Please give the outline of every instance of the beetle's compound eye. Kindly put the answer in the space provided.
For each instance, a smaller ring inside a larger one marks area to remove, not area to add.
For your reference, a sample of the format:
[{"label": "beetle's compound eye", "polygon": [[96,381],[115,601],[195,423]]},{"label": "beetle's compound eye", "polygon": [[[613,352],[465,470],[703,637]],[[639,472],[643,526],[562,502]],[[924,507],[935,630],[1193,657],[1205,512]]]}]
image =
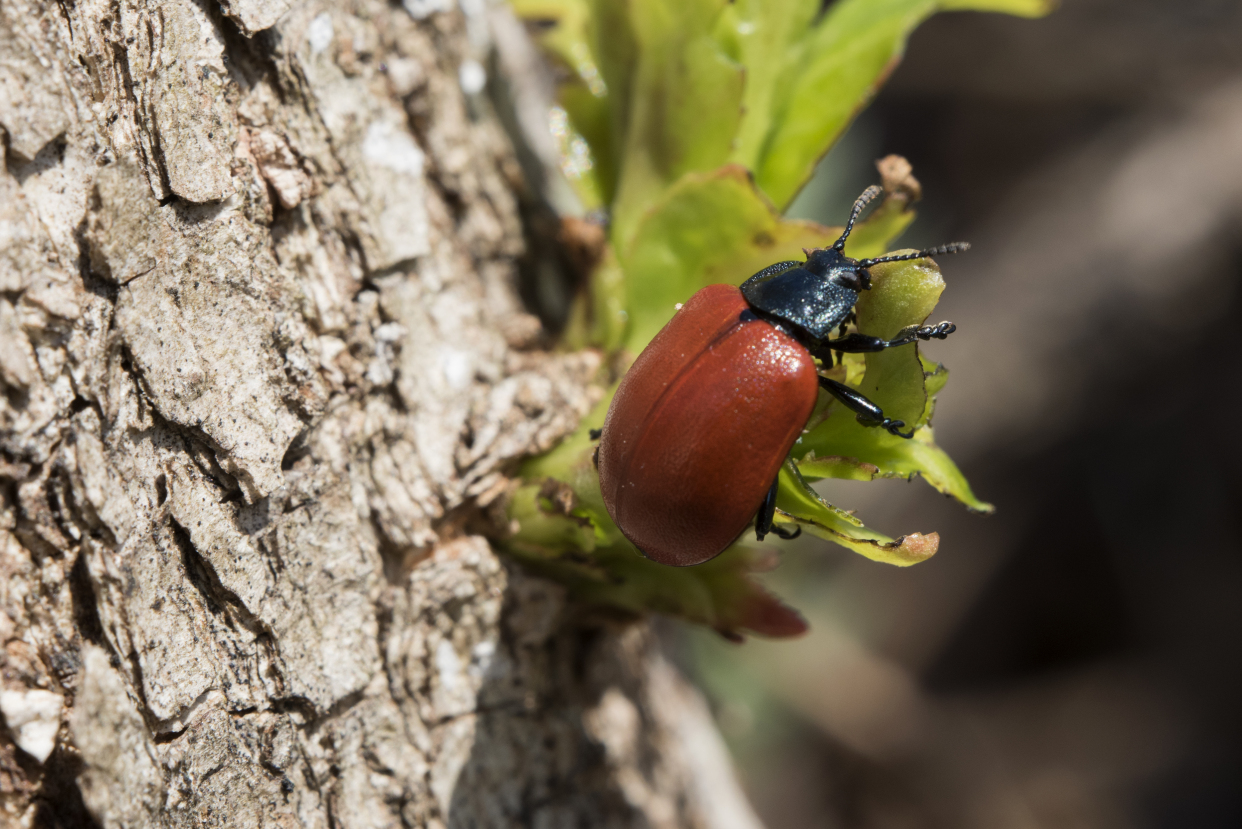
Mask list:
[{"label": "beetle's compound eye", "polygon": [[849,270],[837,270],[834,280],[840,285],[855,292],[861,291],[870,287],[869,278],[869,274],[865,269]]}]

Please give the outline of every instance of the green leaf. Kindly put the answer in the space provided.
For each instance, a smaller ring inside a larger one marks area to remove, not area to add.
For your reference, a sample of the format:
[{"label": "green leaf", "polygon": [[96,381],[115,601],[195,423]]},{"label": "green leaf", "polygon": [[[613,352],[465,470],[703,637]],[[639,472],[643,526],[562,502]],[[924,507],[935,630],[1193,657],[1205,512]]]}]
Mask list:
[{"label": "green leaf", "polygon": [[630,81],[624,127],[624,159],[612,213],[613,243],[624,247],[644,213],[670,185],[687,173],[713,170],[726,162],[741,118],[744,72],[715,34],[728,0],[630,0],[627,6],[637,49]]},{"label": "green leaf", "polygon": [[779,524],[792,519],[812,534],[838,544],[870,559],[899,566],[908,566],[930,558],[938,549],[939,538],[937,533],[924,534],[914,533],[894,539],[867,528],[852,514],[827,503],[811,488],[794,463],[787,461],[780,472],[777,502]]},{"label": "green leaf", "polygon": [[734,27],[739,45],[740,60],[747,70],[743,104],[744,114],[731,160],[754,170],[773,118],[773,109],[779,97],[775,88],[791,56],[791,49],[805,36],[820,8],[820,0],[739,0],[734,5]]},{"label": "green leaf", "polygon": [[[973,510],[987,512],[993,508],[976,498],[961,472],[943,451],[934,445],[929,425],[932,403],[927,384],[931,374],[933,393],[943,387],[948,372],[941,373],[919,356],[917,344],[865,355],[866,371],[858,390],[880,406],[887,416],[918,427],[913,439],[906,440],[874,427],[863,427],[846,407],[835,405],[827,418],[806,433],[794,449],[803,473],[810,477],[836,477],[833,471],[844,467],[822,463],[824,458],[846,458],[877,468],[877,476],[909,478],[920,474],[936,489],[955,498]],[[907,326],[923,324],[945,287],[936,264],[927,259],[873,266],[871,291],[862,294],[856,307],[859,332],[889,339]]]},{"label": "green leaf", "polygon": [[809,479],[823,479],[827,478],[843,480],[871,481],[877,477],[881,477],[879,468],[847,456],[835,456],[817,457],[812,453],[808,453],[798,464],[797,469]]},{"label": "green leaf", "polygon": [[1058,6],[1060,0],[940,0],[939,11],[974,11],[1003,13],[1021,17],[1034,18],[1046,15]]},{"label": "green leaf", "polygon": [[819,0],[683,0],[677,3],[649,0],[511,0],[518,15],[542,26],[541,44],[570,72],[560,98],[574,130],[589,144],[593,165],[579,188],[588,202],[612,206],[614,241],[626,243],[642,215],[682,174],[712,170],[730,160],[756,172],[762,190],[782,209],[809,177],[815,165],[898,62],[909,34],[923,20],[938,10],[996,11],[1031,17],[1047,13],[1052,0],[840,0],[819,18]]},{"label": "green leaf", "polygon": [[[586,0],[591,9],[587,34],[594,62],[607,107],[606,131],[597,130],[591,146],[600,169],[599,177],[605,206],[614,204],[621,171],[625,165],[626,137],[628,131],[635,67],[639,57],[639,45],[628,5],[614,0]],[[587,128],[579,127],[586,136]]]},{"label": "green leaf", "polygon": [[920,353],[920,360],[924,374],[924,380],[927,402],[921,417],[915,425],[920,428],[929,424],[934,411],[936,397],[947,383],[949,373],[947,368],[941,363],[933,363]]},{"label": "green leaf", "polygon": [[822,20],[785,48],[778,79],[771,87],[771,105],[746,114],[763,124],[744,124],[732,160],[754,169],[760,188],[783,210],[810,176],[818,159],[828,150],[900,60],[906,41],[916,26],[933,13],[941,9],[996,11],[1031,17],[1049,12],[1052,3],[1044,0],[841,0],[831,6]]},{"label": "green leaf", "polygon": [[[923,478],[936,490],[954,498],[974,512],[990,513],[995,508],[976,497],[959,469],[944,451],[934,444],[933,432],[929,427],[919,428],[911,441],[884,434],[875,434],[878,430],[865,428],[844,418],[837,420],[830,418],[831,427],[815,435],[814,442],[827,447],[816,451],[812,459],[819,456],[819,451],[831,452],[833,456],[852,458],[859,463],[872,465],[880,470],[876,477],[896,477],[910,479],[917,475]],[[807,477],[818,477],[811,466],[806,469]]]},{"label": "green leaf", "polygon": [[[871,267],[872,289],[860,294],[855,310],[859,332],[887,339],[895,337],[907,326],[923,324],[934,308],[944,288],[944,281],[936,264],[930,258],[878,265]],[[883,408],[887,416],[913,424],[921,417],[928,399],[917,344],[865,354],[866,372],[860,391]]]}]

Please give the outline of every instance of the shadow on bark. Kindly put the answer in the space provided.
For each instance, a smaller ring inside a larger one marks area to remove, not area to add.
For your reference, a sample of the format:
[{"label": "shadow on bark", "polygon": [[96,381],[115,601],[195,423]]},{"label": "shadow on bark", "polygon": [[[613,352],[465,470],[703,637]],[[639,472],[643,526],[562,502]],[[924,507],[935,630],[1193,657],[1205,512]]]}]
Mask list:
[{"label": "shadow on bark", "polygon": [[[506,563],[508,574],[501,631],[496,653],[485,671],[475,713],[462,718],[462,728],[472,730],[473,742],[453,788],[447,816],[448,829],[512,826],[625,826],[643,822],[644,804],[633,802],[623,790],[622,778],[635,772],[645,781],[657,762],[655,745],[661,729],[652,719],[641,669],[660,657],[654,637],[645,623],[599,618],[561,600],[558,588],[523,574],[517,565]],[[632,767],[619,775],[620,766]]]}]

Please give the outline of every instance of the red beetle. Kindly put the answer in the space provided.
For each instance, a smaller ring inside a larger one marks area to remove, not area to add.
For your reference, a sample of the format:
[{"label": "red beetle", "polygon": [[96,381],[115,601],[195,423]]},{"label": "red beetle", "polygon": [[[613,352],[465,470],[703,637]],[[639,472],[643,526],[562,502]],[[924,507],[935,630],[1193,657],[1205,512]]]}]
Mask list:
[{"label": "red beetle", "polygon": [[604,502],[612,519],[630,541],[652,561],[679,566],[698,564],[719,554],[743,532],[754,517],[757,538],[772,532],[789,539],[798,534],[773,526],[778,473],[784,460],[808,421],[822,387],[856,413],[859,421],[909,439],[904,422],[887,418],[879,407],[850,387],[819,375],[815,358],[832,367],[832,352],[868,352],[946,336],[955,329],[951,323],[903,330],[891,341],[856,333],[829,339],[851,314],[860,290],[870,289],[870,265],[966,250],[962,242],[906,255],[858,260],[845,257],[842,249],[861,209],[881,191],[873,185],[857,200],[842,236],[829,248],[810,251],[805,262],[782,262],[762,270],[740,286],[710,285],[693,295],[641,353],[621,383],[609,408],[596,457]]}]

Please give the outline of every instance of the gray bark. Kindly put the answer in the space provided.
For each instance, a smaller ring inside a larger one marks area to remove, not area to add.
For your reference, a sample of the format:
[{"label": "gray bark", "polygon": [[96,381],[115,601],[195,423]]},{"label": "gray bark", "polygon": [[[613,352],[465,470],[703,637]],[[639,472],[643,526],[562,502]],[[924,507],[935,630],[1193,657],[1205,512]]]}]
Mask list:
[{"label": "gray bark", "polygon": [[502,504],[516,460],[554,445],[590,407],[598,355],[547,352],[539,324],[516,299],[516,262],[524,247],[514,193],[522,181],[511,150],[476,82],[489,50],[488,9],[465,13],[444,2],[225,0],[222,6],[185,0],[6,0],[0,7],[0,390],[0,824],[20,826],[437,826],[755,826],[703,703],[663,658],[647,625],[594,619],[553,584],[525,575],[497,556],[486,539],[504,530]]}]

